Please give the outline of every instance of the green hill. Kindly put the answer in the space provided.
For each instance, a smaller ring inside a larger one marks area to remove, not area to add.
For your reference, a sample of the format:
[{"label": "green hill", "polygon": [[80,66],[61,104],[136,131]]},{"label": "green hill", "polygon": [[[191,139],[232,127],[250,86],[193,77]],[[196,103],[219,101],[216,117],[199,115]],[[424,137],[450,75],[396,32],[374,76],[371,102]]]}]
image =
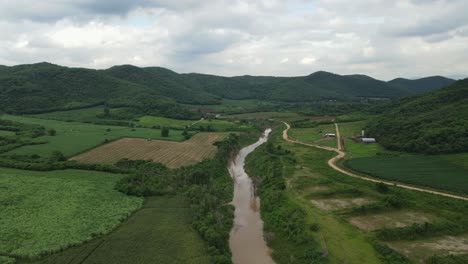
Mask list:
[{"label": "green hill", "polygon": [[401,99],[394,108],[390,110],[370,124],[368,128],[368,133],[377,138],[380,143],[389,149],[433,154],[438,153],[445,153],[466,152],[468,149],[468,78],[454,83],[448,87],[420,96]]},{"label": "green hill", "polygon": [[350,75],[344,76],[326,72],[317,72],[307,76],[293,77],[250,76],[226,77],[194,73],[180,74],[164,68],[156,67],[142,68],[130,65],[115,66],[105,70],[98,70],[64,67],[47,63],[34,64],[9,67],[0,66],[0,111],[16,114],[35,113],[88,107],[100,104],[137,108],[141,112],[164,115],[171,117],[189,117],[195,115],[178,103],[206,105],[220,104],[222,99],[254,99],[283,102],[312,102],[334,100],[346,101],[364,98],[396,98],[442,87],[446,82],[430,79],[414,83],[415,89],[411,83],[401,81],[385,82],[363,75]]},{"label": "green hill", "polygon": [[432,77],[427,77],[419,79],[411,80],[409,79],[399,78],[389,81],[388,83],[394,86],[399,87],[406,89],[410,89],[412,91],[416,94],[418,93],[422,93],[434,90],[451,85],[455,82],[455,80],[440,76],[430,76]]}]

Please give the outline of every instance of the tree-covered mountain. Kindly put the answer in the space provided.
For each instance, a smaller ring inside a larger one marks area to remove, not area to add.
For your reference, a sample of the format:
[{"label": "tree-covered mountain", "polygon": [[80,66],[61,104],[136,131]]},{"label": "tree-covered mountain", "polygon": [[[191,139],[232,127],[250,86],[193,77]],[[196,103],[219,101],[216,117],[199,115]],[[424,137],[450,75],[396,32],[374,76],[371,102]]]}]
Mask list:
[{"label": "tree-covered mountain", "polygon": [[434,80],[436,84],[418,85],[414,88],[407,85],[387,83],[364,75],[349,75],[345,76],[324,72],[317,72],[307,76],[293,77],[248,76],[226,77],[194,73],[188,74],[180,74],[164,68],[156,67],[142,68],[130,65],[115,66],[105,70],[98,70],[64,67],[47,63],[34,64],[9,67],[0,66],[0,110],[11,113],[32,113],[83,107],[106,103],[110,105],[135,107],[174,117],[188,115],[188,110],[178,104],[219,104],[223,98],[230,99],[257,99],[282,102],[314,102],[326,100],[356,100],[360,98],[393,98],[411,95],[423,91],[441,88],[445,83]]},{"label": "tree-covered mountain", "polygon": [[388,83],[394,86],[412,90],[416,93],[422,93],[434,90],[439,88],[448,86],[454,83],[455,80],[440,76],[433,76],[413,80],[402,78],[397,78],[390,81]]},{"label": "tree-covered mountain", "polygon": [[370,135],[375,136],[381,144],[390,149],[432,154],[439,153],[467,152],[468,148],[468,79],[456,82],[448,87],[419,96],[401,99],[395,107],[373,121],[368,128]]}]

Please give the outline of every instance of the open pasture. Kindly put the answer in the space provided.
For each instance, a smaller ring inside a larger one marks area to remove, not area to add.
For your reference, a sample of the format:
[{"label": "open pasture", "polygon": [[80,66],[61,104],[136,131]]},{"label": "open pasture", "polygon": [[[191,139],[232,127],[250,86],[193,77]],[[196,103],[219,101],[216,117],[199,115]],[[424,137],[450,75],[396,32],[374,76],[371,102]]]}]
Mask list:
[{"label": "open pasture", "polygon": [[195,134],[190,140],[183,142],[172,142],[155,140],[151,141],[140,139],[135,139],[125,138],[102,146],[72,158],[72,160],[76,160],[80,162],[89,163],[101,163],[112,164],[124,158],[135,160],[151,160],[162,163],[171,168],[176,168],[182,166],[195,164],[205,159],[214,157],[217,149],[212,143],[223,139],[228,133],[203,133]]},{"label": "open pasture", "polygon": [[318,125],[317,127],[307,128],[291,128],[289,132],[290,137],[293,139],[304,142],[309,143],[326,146],[332,147],[336,147],[337,143],[336,138],[326,138],[323,136],[327,133],[336,133],[334,124],[326,124],[322,125]]},{"label": "open pasture", "polygon": [[142,205],[142,198],[131,197],[114,190],[114,185],[122,175],[91,171],[69,170],[45,172],[28,171],[0,168],[0,256],[33,257],[52,252],[89,240],[98,235],[108,233]]},{"label": "open pasture", "polygon": [[135,128],[116,126],[108,126],[74,122],[68,122],[27,117],[6,115],[2,118],[19,122],[44,126],[46,130],[53,129],[57,131],[56,136],[45,136],[40,138],[47,141],[47,144],[25,146],[6,153],[7,154],[31,155],[35,154],[46,157],[50,155],[53,151],[60,151],[66,156],[72,156],[102,144],[107,140],[110,141],[125,137],[152,139],[159,139],[181,141],[183,140],[182,131],[171,130],[168,138],[162,138],[159,129],[139,128]]},{"label": "open pasture", "polygon": [[208,119],[202,120],[181,120],[155,116],[145,116],[140,118],[137,124],[144,127],[152,127],[156,126],[161,127],[167,127],[181,129],[189,128],[197,130],[202,126],[205,130],[208,126],[217,131],[237,131],[250,128],[248,126],[239,124],[226,120],[215,119],[209,120]]}]

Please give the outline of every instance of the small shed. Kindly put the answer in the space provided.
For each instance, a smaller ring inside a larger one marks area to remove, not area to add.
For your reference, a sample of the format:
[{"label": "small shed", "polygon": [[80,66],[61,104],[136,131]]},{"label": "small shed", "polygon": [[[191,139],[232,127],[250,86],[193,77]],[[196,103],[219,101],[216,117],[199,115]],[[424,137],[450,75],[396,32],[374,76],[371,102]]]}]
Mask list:
[{"label": "small shed", "polygon": [[376,139],[374,138],[363,138],[361,139],[363,143],[376,143]]},{"label": "small shed", "polygon": [[326,132],[325,137],[336,137],[336,134],[332,133],[327,133]]}]

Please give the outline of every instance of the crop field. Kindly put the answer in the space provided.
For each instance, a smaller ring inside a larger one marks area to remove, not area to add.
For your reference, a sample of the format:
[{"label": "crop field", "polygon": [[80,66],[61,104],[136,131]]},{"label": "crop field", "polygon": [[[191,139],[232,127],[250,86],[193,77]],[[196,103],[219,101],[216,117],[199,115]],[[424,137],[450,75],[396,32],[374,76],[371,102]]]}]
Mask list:
[{"label": "crop field", "polygon": [[141,198],[127,196],[114,190],[115,183],[122,175],[90,171],[69,170],[45,172],[39,172],[0,168],[0,210],[1,214],[0,229],[0,256],[33,257],[59,250],[91,239],[96,235],[108,233],[118,225],[142,204]]},{"label": "crop field", "polygon": [[24,146],[6,153],[11,154],[30,155],[35,154],[46,157],[50,155],[53,151],[60,151],[67,157],[75,155],[104,143],[106,139],[109,141],[125,137],[152,139],[160,139],[176,141],[183,141],[182,131],[176,130],[171,130],[168,138],[162,138],[158,129],[121,127],[117,126],[108,126],[82,123],[40,119],[36,118],[15,116],[6,115],[2,118],[29,124],[41,125],[48,129],[55,129],[57,132],[55,136],[45,136],[40,139],[45,139],[49,143],[40,145]]},{"label": "crop field", "polygon": [[205,159],[214,157],[217,149],[213,143],[222,139],[229,134],[225,133],[207,132],[203,132],[195,135],[189,140],[182,142],[172,142],[155,140],[151,141],[140,139],[134,139],[126,138],[104,145],[72,158],[72,160],[88,163],[103,163],[112,164],[124,158],[136,160],[151,160],[162,163],[171,168],[176,168],[182,166],[194,164],[199,162]]},{"label": "crop field", "polygon": [[468,193],[468,172],[467,168],[451,160],[450,155],[432,156],[415,155],[395,156],[378,155],[373,157],[366,157],[347,160],[345,164],[356,171],[368,174],[373,176],[390,180],[425,186],[457,192]]},{"label": "crop field", "polygon": [[190,209],[180,196],[148,197],[142,209],[138,211],[113,232],[107,235],[84,244],[44,258],[32,263],[53,264],[67,263],[72,264],[86,264],[97,263],[108,264],[141,263],[155,263],[206,264],[211,263],[207,255],[207,249],[204,243],[190,225]]}]

